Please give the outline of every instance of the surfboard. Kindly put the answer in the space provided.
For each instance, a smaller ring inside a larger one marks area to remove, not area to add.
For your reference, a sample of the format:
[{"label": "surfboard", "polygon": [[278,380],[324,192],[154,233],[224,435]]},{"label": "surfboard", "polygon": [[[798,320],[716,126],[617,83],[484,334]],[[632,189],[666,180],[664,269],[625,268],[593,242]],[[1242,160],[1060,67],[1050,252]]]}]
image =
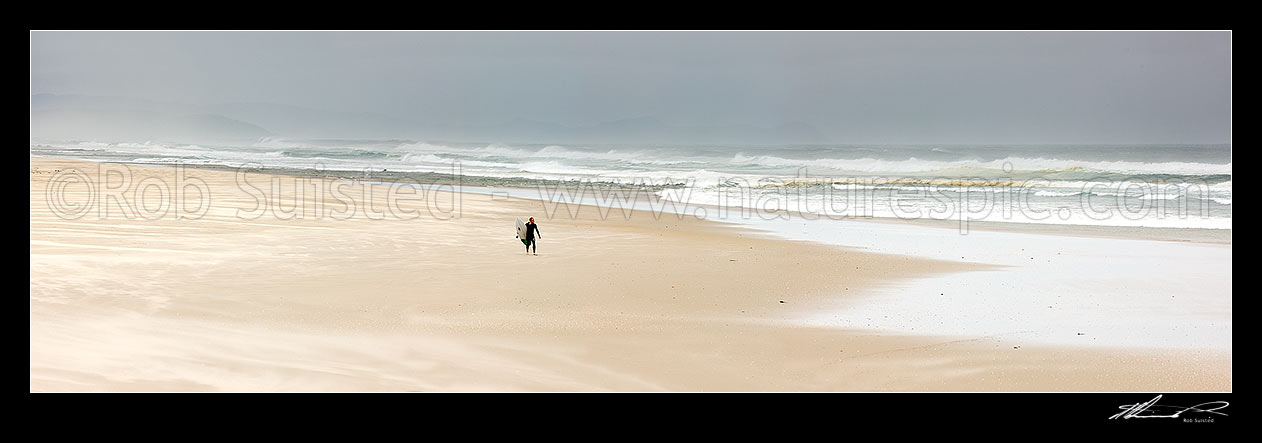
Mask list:
[{"label": "surfboard", "polygon": [[517,238],[522,241],[523,244],[528,244],[528,239],[527,241],[526,234],[527,228],[525,222],[519,218],[516,218],[516,228]]}]

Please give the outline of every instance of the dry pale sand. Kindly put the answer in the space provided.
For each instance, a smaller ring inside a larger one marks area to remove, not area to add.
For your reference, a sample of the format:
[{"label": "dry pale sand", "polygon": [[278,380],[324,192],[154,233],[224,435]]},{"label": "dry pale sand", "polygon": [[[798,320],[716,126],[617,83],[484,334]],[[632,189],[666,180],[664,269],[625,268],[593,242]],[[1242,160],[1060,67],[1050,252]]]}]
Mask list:
[{"label": "dry pale sand", "polygon": [[[96,180],[99,163],[32,157],[30,181],[30,390],[35,391],[1100,391],[1230,391],[1230,352],[1080,349],[1032,345],[998,337],[906,337],[870,330],[803,327],[798,320],[807,313],[840,308],[900,279],[933,273],[968,272],[983,267],[772,239],[720,223],[639,212],[625,220],[616,210],[604,221],[595,207],[583,207],[573,220],[561,209],[549,220],[538,202],[462,193],[459,219],[438,220],[425,213],[426,201],[402,202],[401,208],[420,208],[421,218],[375,220],[361,213],[345,220],[315,216],[317,199],[333,210],[344,209],[333,196],[295,195],[295,178],[250,174],[248,182],[264,189],[271,179],[283,185],[279,201],[285,210],[304,200],[306,217],[282,220],[270,213],[252,220],[238,217],[237,211],[255,209],[255,198],[240,187],[233,172],[185,169],[185,176],[202,180],[211,188],[210,212],[197,219],[178,219],[173,211],[156,220],[122,217],[116,204],[103,220],[95,210],[75,220],[58,217],[50,209],[48,183],[60,173],[76,168]],[[510,233],[513,217],[538,217],[543,235],[538,256],[526,256]],[[130,170],[133,189],[147,176],[174,186],[176,169],[117,165],[109,168]],[[87,202],[87,187],[74,183],[53,196],[64,202]],[[346,196],[362,209],[365,185],[353,184]],[[371,186],[373,200],[384,207],[388,187]],[[150,209],[161,207],[157,186],[145,194]],[[431,193],[441,207],[451,208],[452,193]],[[189,207],[201,202],[192,189]]]}]

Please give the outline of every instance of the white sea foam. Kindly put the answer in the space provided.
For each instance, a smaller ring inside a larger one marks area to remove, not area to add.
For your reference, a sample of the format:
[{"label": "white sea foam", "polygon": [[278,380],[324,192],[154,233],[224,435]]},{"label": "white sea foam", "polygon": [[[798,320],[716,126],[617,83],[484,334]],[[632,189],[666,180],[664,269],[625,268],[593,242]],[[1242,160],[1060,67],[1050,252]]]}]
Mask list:
[{"label": "white sea foam", "polygon": [[[1039,211],[1052,211],[1057,217],[1009,222],[1102,224],[1080,209],[1063,209],[1057,205],[1073,204],[1109,209],[1156,206],[1153,202],[1168,201],[1202,210],[1201,202],[1214,202],[1208,222],[1141,215],[1137,221],[1113,221],[1108,223],[1194,227],[1207,223],[1230,226],[1232,194],[1231,165],[1228,152],[1170,148],[1150,157],[1145,150],[1124,150],[1115,161],[1059,159],[1056,147],[1012,149],[1008,154],[994,148],[970,152],[969,147],[898,149],[878,147],[810,148],[795,154],[814,158],[795,160],[791,149],[779,148],[669,147],[573,147],[558,145],[465,144],[376,142],[307,142],[276,138],[264,138],[245,146],[212,146],[145,141],[128,143],[32,141],[31,153],[126,162],[206,164],[237,166],[249,163],[266,167],[343,171],[450,173],[456,163],[465,176],[515,180],[587,181],[641,185],[689,185],[693,203],[710,204],[706,199],[719,190],[734,190],[755,199],[794,194],[809,206],[838,196],[861,197],[882,205],[896,202],[905,208],[929,211],[939,207],[944,200],[987,199],[1024,202]],[[1109,150],[1076,149],[1064,153],[1085,152],[1093,158],[1107,158]],[[967,158],[982,154],[998,160],[975,161]],[[877,211],[873,216],[899,216]],[[1140,161],[1146,156],[1163,161]]]},{"label": "white sea foam", "polygon": [[1057,197],[1080,195],[1082,192],[1074,191],[1067,192],[1045,191],[1037,191],[1033,194],[1036,196]]},{"label": "white sea foam", "polygon": [[965,175],[970,172],[977,173],[1000,171],[1064,172],[1082,170],[1126,174],[1159,174],[1192,175],[1231,174],[1231,163],[1222,164],[1191,162],[1089,161],[1015,157],[986,161],[959,160],[951,161],[922,160],[914,157],[904,160],[885,160],[873,158],[845,159],[822,158],[818,159],[792,159],[769,155],[747,156],[739,152],[730,161],[735,164],[780,167],[817,167],[840,172],[873,173],[928,173],[935,172]]}]

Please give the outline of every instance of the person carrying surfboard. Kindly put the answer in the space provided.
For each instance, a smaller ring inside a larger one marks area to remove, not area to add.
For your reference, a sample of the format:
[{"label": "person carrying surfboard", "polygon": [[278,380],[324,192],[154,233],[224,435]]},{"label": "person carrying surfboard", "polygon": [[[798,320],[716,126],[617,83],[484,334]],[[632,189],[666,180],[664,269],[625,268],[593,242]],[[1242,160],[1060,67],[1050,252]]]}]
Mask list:
[{"label": "person carrying surfboard", "polygon": [[523,241],[525,245],[527,253],[531,253],[532,247],[534,250],[534,255],[537,255],[537,242],[535,241],[536,237],[540,238],[542,237],[537,225],[535,222],[533,217],[531,217],[526,225],[526,232]]}]

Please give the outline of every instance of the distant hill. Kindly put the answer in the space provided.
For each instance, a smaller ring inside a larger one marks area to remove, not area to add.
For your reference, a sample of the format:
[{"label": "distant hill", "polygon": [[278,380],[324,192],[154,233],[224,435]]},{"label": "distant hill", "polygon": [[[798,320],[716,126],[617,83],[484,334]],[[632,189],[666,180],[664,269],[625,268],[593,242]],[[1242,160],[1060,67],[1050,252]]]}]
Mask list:
[{"label": "distant hill", "polygon": [[749,144],[826,143],[828,139],[808,124],[798,122],[769,127],[746,125],[711,126],[677,126],[649,117],[614,120],[593,125],[572,127],[550,122],[519,118],[500,124],[435,125],[377,113],[326,111],[290,105],[259,103],[238,103],[202,105],[156,102],[129,98],[70,95],[36,94],[31,97],[31,136],[36,137],[134,141],[156,139],[190,142],[205,140],[239,141],[267,136],[301,139],[437,139],[474,142],[581,143],[616,144],[639,143],[679,144]]},{"label": "distant hill", "polygon": [[202,107],[205,111],[257,124],[281,135],[315,138],[366,138],[370,139],[393,138],[405,138],[422,134],[426,131],[424,125],[414,121],[375,113],[366,113],[325,111],[297,106],[262,103],[231,103],[216,105],[207,105]]},{"label": "distant hill", "polygon": [[191,142],[208,140],[223,141],[251,140],[270,135],[269,131],[256,125],[217,115],[188,115],[170,114],[148,111],[125,110],[71,109],[32,110],[30,114],[30,133],[32,137],[60,139],[76,139],[106,141],[132,141],[155,140]]},{"label": "distant hill", "polygon": [[198,108],[136,100],[85,97],[81,98],[43,94],[32,96],[30,115],[30,133],[32,137],[63,139],[84,139],[104,141],[127,141],[158,140],[192,142],[209,140],[224,141],[255,140],[273,133],[257,125],[216,114],[202,113]]}]

